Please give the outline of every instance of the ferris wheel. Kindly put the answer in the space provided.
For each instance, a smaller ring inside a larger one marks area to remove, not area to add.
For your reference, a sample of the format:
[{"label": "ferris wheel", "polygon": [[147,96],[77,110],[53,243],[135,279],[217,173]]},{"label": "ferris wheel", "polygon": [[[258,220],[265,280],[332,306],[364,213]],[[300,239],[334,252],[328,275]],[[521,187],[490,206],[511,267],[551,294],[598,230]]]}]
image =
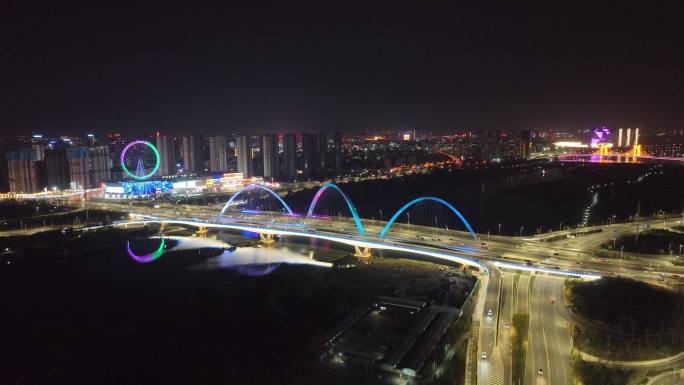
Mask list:
[{"label": "ferris wheel", "polygon": [[120,164],[122,169],[127,176],[133,179],[142,181],[150,178],[156,173],[160,165],[160,156],[158,150],[152,143],[141,140],[136,140],[127,144],[121,152],[120,157]]}]

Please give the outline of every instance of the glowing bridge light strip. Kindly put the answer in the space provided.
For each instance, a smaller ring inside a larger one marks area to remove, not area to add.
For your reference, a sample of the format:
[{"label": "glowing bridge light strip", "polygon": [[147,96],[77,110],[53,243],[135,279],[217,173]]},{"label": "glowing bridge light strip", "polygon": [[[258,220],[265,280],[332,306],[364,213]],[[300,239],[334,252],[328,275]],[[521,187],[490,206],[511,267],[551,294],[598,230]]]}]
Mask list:
[{"label": "glowing bridge light strip", "polygon": [[[151,143],[146,141],[140,140],[135,140],[124,147],[120,154],[120,165],[125,174],[130,177],[137,180],[144,180],[149,178],[155,174],[158,170],[160,166],[160,155],[156,147]],[[129,171],[125,164],[125,157],[126,153],[130,148],[137,144],[142,144],[148,146],[154,152],[155,156],[155,166],[151,172],[143,176],[139,176],[134,174]]]},{"label": "glowing bridge light strip", "polygon": [[566,276],[568,276],[585,279],[600,279],[602,276],[598,274],[590,273],[586,273],[553,269],[537,267],[519,264],[515,264],[504,262],[496,261],[492,263],[499,268],[505,268],[515,270],[519,270],[535,272],[541,272]]},{"label": "glowing bridge light strip", "polygon": [[317,203],[322,195],[328,188],[332,188],[338,192],[342,196],[351,212],[353,218],[355,222],[356,226],[358,230],[361,235],[365,235],[365,231],[362,224],[355,207],[351,201],[348,197],[336,184],[332,183],[328,183],[320,187],[313,199],[310,205],[307,213],[307,217],[313,217],[313,211]]},{"label": "glowing bridge light strip", "polygon": [[[161,222],[186,225],[198,227],[205,227],[222,228],[255,232],[267,234],[293,236],[297,236],[320,239],[347,244],[347,245],[405,252],[432,257],[478,268],[486,274],[489,274],[489,268],[477,259],[471,259],[456,254],[409,246],[393,244],[379,241],[358,240],[351,237],[322,234],[311,231],[296,231],[245,225],[227,224],[199,221],[156,218],[156,219],[121,221],[113,222],[114,226],[133,224],[144,224]],[[599,274],[557,270],[497,261],[492,261],[493,265],[500,268],[546,273],[585,279],[599,279],[603,277]],[[96,226],[92,228],[98,228],[103,226]]]},{"label": "glowing bridge light strip", "polygon": [[228,208],[239,195],[244,191],[256,188],[261,189],[268,192],[273,196],[278,199],[287,211],[290,216],[294,216],[294,213],[284,200],[275,192],[269,188],[263,185],[254,183],[246,186],[242,188],[235,193],[231,197],[222,209],[219,215],[223,215]]},{"label": "glowing bridge light strip", "polygon": [[300,231],[285,229],[270,228],[248,225],[217,223],[214,222],[190,220],[157,218],[153,219],[121,221],[114,222],[113,225],[117,226],[126,225],[156,223],[163,222],[169,224],[177,224],[201,227],[223,228],[237,230],[247,231],[266,234],[292,236],[298,236],[332,241],[365,248],[391,250],[423,255],[475,267],[488,274],[488,268],[477,260],[464,257],[456,254],[401,245],[393,244],[381,241],[361,240],[348,236],[331,235],[318,233],[312,230],[304,231]]},{"label": "glowing bridge light strip", "polygon": [[465,226],[472,236],[474,240],[478,241],[478,238],[474,232],[472,228],[468,222],[458,210],[452,205],[444,200],[440,198],[434,197],[419,197],[407,203],[402,207],[392,216],[390,220],[382,230],[379,236],[380,239],[382,239],[388,231],[391,226],[398,217],[405,211],[410,207],[415,204],[424,201],[434,201],[443,204],[456,214]]},{"label": "glowing bridge light strip", "polygon": [[159,248],[155,251],[149,254],[144,255],[140,256],[136,255],[131,249],[130,245],[130,241],[127,242],[127,251],[130,257],[137,262],[142,263],[148,263],[154,261],[160,257],[164,253],[165,240],[161,237],[161,242]]}]

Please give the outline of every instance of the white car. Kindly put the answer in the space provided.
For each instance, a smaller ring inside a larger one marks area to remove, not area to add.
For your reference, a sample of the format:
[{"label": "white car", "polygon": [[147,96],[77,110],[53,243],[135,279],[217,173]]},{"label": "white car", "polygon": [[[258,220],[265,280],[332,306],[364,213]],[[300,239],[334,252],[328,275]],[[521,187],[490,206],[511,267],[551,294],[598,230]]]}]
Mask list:
[{"label": "white car", "polygon": [[481,355],[481,357],[484,361],[485,360],[487,359],[487,355],[486,352],[483,351]]},{"label": "white car", "polygon": [[491,309],[489,309],[487,313],[488,318],[489,317],[492,317],[493,313]]},{"label": "white car", "polygon": [[539,370],[538,368],[538,373],[539,375],[543,375],[544,373],[544,372],[542,368],[540,368]]}]

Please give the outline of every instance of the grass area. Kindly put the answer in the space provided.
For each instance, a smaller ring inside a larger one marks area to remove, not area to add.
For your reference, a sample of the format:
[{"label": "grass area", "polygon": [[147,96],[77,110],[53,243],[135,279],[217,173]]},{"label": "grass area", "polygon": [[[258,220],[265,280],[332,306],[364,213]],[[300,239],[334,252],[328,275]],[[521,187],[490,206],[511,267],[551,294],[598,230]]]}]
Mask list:
[{"label": "grass area", "polygon": [[514,384],[523,383],[525,382],[524,375],[525,371],[526,355],[528,348],[529,318],[529,314],[517,313],[513,315],[512,323],[513,322],[511,334],[512,338],[512,379]]},{"label": "grass area", "polygon": [[573,357],[573,368],[575,376],[580,380],[583,385],[623,385],[628,384],[631,376],[634,371],[608,367],[602,364],[586,362],[577,357]]},{"label": "grass area", "polygon": [[612,240],[603,244],[602,247],[607,249],[619,251],[622,247],[624,251],[641,253],[666,255],[679,253],[679,245],[684,245],[684,233],[680,233],[668,230],[661,229],[644,231],[640,233],[638,238],[633,234],[616,239],[614,249]]},{"label": "grass area", "polygon": [[640,282],[618,278],[605,278],[594,282],[567,281],[566,296],[575,315],[582,321],[577,323],[574,333],[574,343],[577,348],[587,353],[608,359],[626,360],[664,357],[679,353],[684,345],[684,332],[678,324],[684,310],[684,295]]}]

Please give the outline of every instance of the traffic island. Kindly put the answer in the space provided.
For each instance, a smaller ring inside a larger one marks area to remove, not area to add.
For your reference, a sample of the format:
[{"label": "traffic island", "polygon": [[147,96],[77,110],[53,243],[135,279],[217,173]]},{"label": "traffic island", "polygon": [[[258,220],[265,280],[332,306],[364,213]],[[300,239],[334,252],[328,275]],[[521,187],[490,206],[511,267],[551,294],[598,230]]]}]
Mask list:
[{"label": "traffic island", "polygon": [[511,332],[512,346],[512,378],[513,384],[522,384],[526,382],[524,376],[525,372],[526,356],[528,348],[529,320],[529,314],[523,313],[517,313],[513,315],[512,322],[513,323]]}]

